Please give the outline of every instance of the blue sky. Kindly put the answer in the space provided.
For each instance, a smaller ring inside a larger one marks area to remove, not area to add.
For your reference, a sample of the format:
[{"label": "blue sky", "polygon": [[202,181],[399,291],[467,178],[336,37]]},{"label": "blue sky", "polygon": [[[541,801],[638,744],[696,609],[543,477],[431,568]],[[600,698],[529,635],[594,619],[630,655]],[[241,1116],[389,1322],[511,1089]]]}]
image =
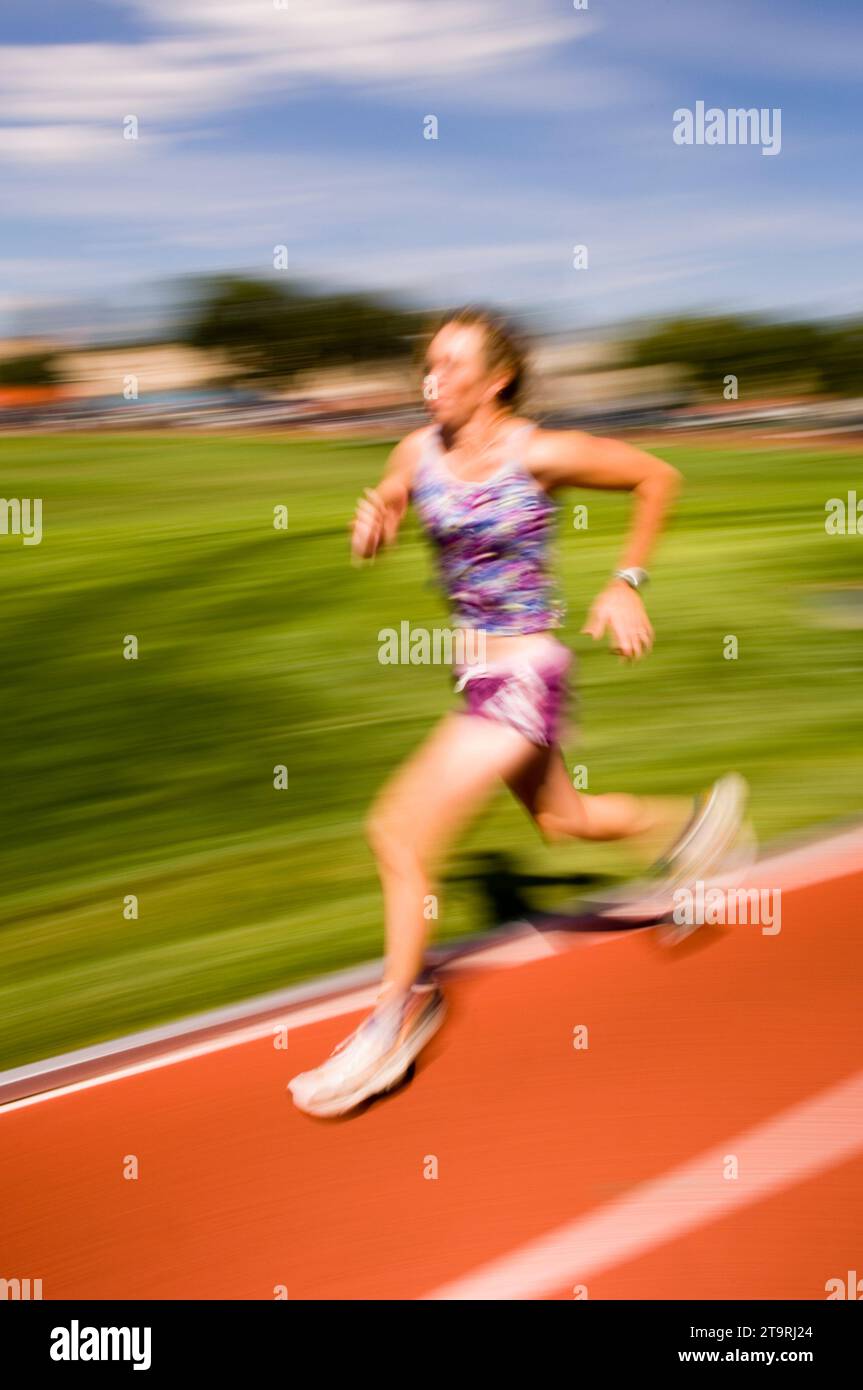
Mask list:
[{"label": "blue sky", "polygon": [[[558,0],[287,0],[167,0],[35,0],[28,9],[1,17],[0,167],[5,212],[0,233],[0,333],[123,322],[160,302],[156,288],[175,276],[226,270],[390,291],[429,305],[476,298],[527,311],[560,328],[605,324],[638,315],[722,308],[819,315],[862,311],[859,79],[863,65],[863,7],[851,0],[724,0],[589,0],[585,11]],[[781,108],[782,152],[769,158],[756,146],[677,146],[672,139],[674,110],[700,101],[711,107]],[[588,246],[589,269],[572,270],[572,246]],[[288,272],[271,268],[275,244],[288,246]],[[438,141],[423,140],[423,118],[432,113],[439,121]],[[126,115],[139,118],[139,140],[121,138]]]}]

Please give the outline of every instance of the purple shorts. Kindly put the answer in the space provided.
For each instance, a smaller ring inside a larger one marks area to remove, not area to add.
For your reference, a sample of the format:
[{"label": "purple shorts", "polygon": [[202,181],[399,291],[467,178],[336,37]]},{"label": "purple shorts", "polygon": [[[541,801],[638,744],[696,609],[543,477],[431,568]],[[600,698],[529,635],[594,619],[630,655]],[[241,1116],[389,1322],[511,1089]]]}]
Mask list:
[{"label": "purple shorts", "polygon": [[568,699],[568,675],[574,659],[572,653],[558,641],[551,640],[505,663],[498,662],[484,666],[469,666],[458,669],[459,680],[455,688],[464,692],[467,707],[464,713],[506,724],[515,729],[534,745],[548,746],[564,739]]}]

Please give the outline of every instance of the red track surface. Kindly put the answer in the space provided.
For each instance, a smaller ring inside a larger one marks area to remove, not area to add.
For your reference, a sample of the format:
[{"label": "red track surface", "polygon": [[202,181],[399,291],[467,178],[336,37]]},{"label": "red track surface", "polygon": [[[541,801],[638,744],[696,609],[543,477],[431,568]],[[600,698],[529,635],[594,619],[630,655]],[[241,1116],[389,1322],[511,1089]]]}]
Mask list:
[{"label": "red track surface", "polygon": [[[280,1284],[292,1299],[417,1298],[578,1219],[596,1213],[678,1166],[759,1126],[859,1072],[862,872],[782,894],[782,933],[766,937],[757,926],[705,928],[676,950],[662,950],[652,932],[637,931],[507,969],[459,975],[449,984],[450,1021],[421,1060],[413,1082],[348,1122],[316,1122],[296,1111],[284,1086],[291,1075],[317,1063],[357,1020],[344,1015],[292,1031],[287,1053],[263,1039],[0,1114],[0,1185],[4,1206],[0,1276],[42,1278],[45,1298],[271,1298]],[[829,1143],[810,1177],[794,1176],[794,1151],[774,1169],[775,1191],[734,1207],[617,1260],[580,1280],[578,1241],[566,1273],[550,1269],[539,1297],[572,1299],[574,1283],[586,1283],[590,1298],[825,1298],[825,1282],[863,1267],[863,1117],[856,1113],[857,1152],[831,1158]],[[573,1027],[589,1027],[589,1049],[573,1049]],[[123,1180],[126,1155],[140,1160],[138,1181]],[[439,1162],[436,1180],[423,1176],[430,1155]],[[814,1125],[805,1142],[817,1150],[823,1136]],[[667,1195],[669,1223],[675,1218],[674,1184]],[[751,1180],[744,1163],[737,1184]]]}]

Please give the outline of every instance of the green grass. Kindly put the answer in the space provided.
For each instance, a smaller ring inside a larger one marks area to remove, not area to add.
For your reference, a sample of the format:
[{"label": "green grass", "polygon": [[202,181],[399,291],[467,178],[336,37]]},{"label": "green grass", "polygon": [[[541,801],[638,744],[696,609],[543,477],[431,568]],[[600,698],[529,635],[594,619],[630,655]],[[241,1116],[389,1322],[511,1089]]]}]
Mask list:
[{"label": "green grass", "polygon": [[[0,1065],[9,1066],[269,989],[381,954],[378,882],[361,832],[375,789],[454,701],[446,669],[380,665],[377,636],[382,627],[447,625],[424,542],[412,522],[396,550],[363,571],[348,564],[346,526],[357,494],[378,475],[387,447],[379,443],[213,437],[19,437],[2,443],[4,497],[42,497],[44,537],[37,547],[0,534],[3,768],[0,942]],[[578,634],[587,605],[617,559],[629,499],[607,494],[571,495],[562,506],[559,559],[571,612],[566,635],[579,654],[582,733],[567,755],[588,768],[590,790],[688,791],[728,765],[742,769],[753,783],[756,824],[762,839],[859,812],[863,763],[859,633],[809,626],[808,585],[853,582],[861,576],[863,537],[825,535],[824,501],[863,484],[859,454],[668,445],[656,449],[678,465],[688,479],[673,528],[660,546],[649,602],[658,641],[649,661],[629,669]],[[500,796],[455,850],[438,939],[486,928],[500,911],[500,886],[530,875],[529,902],[551,903],[573,891],[555,878],[628,869],[623,846],[544,848],[518,809]],[[574,501],[589,503],[589,530],[571,529]],[[273,507],[289,506],[289,531],[273,529]],[[122,905],[129,894],[139,897],[139,919],[125,920]],[[138,661],[122,658],[127,633],[139,639]],[[289,790],[272,787],[277,764],[289,767]],[[740,641],[737,661],[722,657],[727,633]]]}]

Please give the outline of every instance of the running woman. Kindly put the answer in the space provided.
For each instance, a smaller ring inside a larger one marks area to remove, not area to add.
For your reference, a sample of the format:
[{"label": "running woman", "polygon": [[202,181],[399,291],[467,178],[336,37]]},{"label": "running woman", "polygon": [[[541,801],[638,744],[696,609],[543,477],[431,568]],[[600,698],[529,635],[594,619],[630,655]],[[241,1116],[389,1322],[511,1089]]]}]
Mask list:
[{"label": "running woman", "polygon": [[572,654],[554,635],[564,616],[547,562],[556,514],[555,493],[562,488],[623,489],[635,494],[634,516],[618,569],[596,599],[582,631],[599,642],[605,635],[624,660],[636,661],[650,650],[654,635],[642,597],[647,561],[682,481],[674,467],[628,444],[573,431],[547,430],[515,413],[526,367],[523,348],[505,323],[481,309],[467,308],[445,316],[428,346],[426,368],[431,424],[412,432],[393,449],[382,481],[358,502],[351,538],[354,557],[368,559],[394,540],[411,500],[438,553],[439,574],[453,610],[453,627],[475,644],[481,634],[484,661],[455,669],[466,707],[446,716],[380,795],[368,821],[368,837],[377,862],[383,891],[386,941],[385,971],[374,1009],[319,1068],[297,1075],[288,1085],[298,1108],[320,1117],[347,1113],[367,1098],[396,1086],[443,1019],[446,1005],[439,984],[423,969],[428,925],[423,912],[439,857],[502,781],[523,804],[547,841],[572,836],[592,842],[630,838],[670,846],[660,860],[666,884],[703,879],[720,864],[738,833],[744,809],[745,782],[733,774],[719,780],[704,798],[654,800],[623,794],[584,795],[571,785],[560,746]]}]

